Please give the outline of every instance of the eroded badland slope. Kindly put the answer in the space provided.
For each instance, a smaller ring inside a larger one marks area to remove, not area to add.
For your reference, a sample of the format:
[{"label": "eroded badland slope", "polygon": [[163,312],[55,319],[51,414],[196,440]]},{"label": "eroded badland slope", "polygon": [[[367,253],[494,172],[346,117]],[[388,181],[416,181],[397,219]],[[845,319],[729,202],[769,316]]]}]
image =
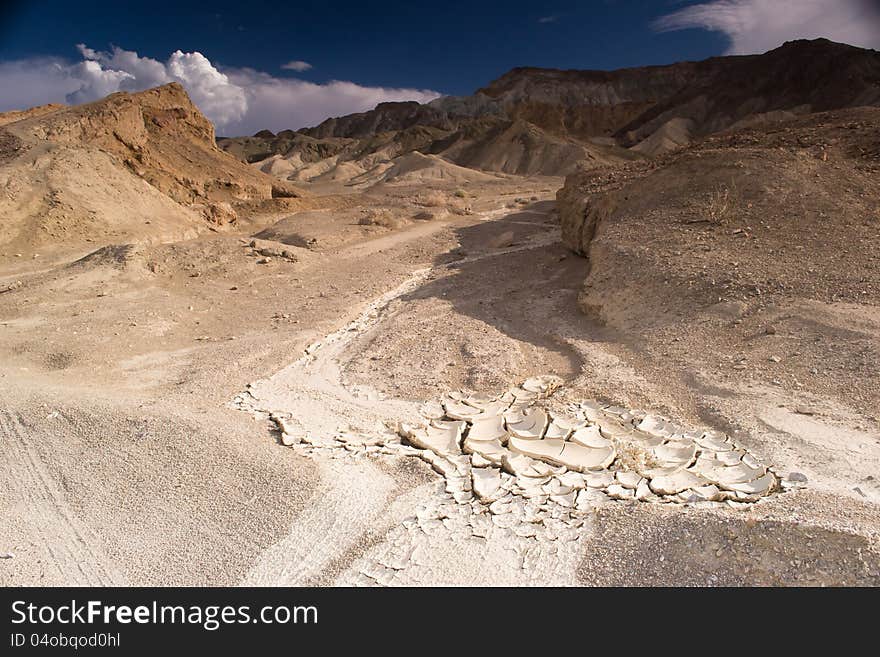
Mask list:
[{"label": "eroded badland slope", "polygon": [[52,106],[3,115],[4,123],[0,131],[0,182],[5,192],[0,200],[4,228],[0,250],[4,259],[37,249],[46,253],[62,246],[67,249],[101,240],[105,242],[155,241],[193,236],[205,230],[229,225],[237,220],[235,205],[279,197],[295,197],[302,194],[238,161],[215,147],[213,125],[198,111],[179,84],[172,84],[135,94],[118,93],[91,104],[76,107]]}]

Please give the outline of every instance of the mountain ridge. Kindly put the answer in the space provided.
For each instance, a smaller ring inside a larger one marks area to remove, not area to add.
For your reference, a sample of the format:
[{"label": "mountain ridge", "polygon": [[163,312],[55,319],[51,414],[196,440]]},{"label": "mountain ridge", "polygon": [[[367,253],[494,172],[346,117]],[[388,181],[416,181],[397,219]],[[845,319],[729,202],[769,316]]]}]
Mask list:
[{"label": "mountain ridge", "polygon": [[[252,137],[219,139],[220,147],[251,163],[275,156],[313,161],[332,156],[348,162],[383,152],[391,158],[413,150],[446,158],[454,164],[489,171],[525,175],[565,175],[582,168],[657,155],[706,136],[739,125],[849,107],[880,104],[880,52],[818,39],[790,41],[764,54],[714,57],[699,61],[626,68],[612,71],[516,67],[469,96],[439,98],[422,105],[414,101],[382,103],[372,110],[328,119],[316,126],[296,131],[285,131],[282,139],[265,130]],[[412,139],[415,129],[424,130],[419,139]],[[314,152],[318,143],[325,155]],[[293,166],[298,177],[303,167]]]}]

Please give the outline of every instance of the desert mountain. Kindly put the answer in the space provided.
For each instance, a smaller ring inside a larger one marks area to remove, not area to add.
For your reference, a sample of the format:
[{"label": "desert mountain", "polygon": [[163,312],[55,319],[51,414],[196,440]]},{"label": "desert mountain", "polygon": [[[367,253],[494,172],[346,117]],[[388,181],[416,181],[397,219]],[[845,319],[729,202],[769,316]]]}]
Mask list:
[{"label": "desert mountain", "polygon": [[[371,111],[330,119],[313,128],[278,133],[264,131],[251,137],[219,140],[220,147],[251,163],[276,158],[262,169],[284,179],[311,180],[344,163],[354,162],[357,169],[367,170],[377,163],[415,150],[440,157],[460,166],[496,172],[524,175],[564,175],[577,169],[612,164],[662,153],[725,129],[820,111],[880,104],[880,53],[822,39],[792,41],[762,55],[711,58],[704,61],[606,71],[592,71],[516,68],[468,97],[444,97],[423,105],[415,102],[382,103]],[[337,179],[345,179],[349,171],[342,170]]]},{"label": "desert mountain", "polygon": [[213,126],[198,110],[179,84],[171,84],[139,93],[118,93],[90,104],[73,107],[53,105],[0,115],[0,184],[6,193],[0,199],[0,213],[4,217],[3,250],[9,255],[37,247],[48,249],[62,242],[66,247],[101,236],[109,241],[143,241],[185,236],[236,221],[235,204],[254,202],[279,196],[297,196],[297,192],[284,183],[242,163],[216,147]]}]

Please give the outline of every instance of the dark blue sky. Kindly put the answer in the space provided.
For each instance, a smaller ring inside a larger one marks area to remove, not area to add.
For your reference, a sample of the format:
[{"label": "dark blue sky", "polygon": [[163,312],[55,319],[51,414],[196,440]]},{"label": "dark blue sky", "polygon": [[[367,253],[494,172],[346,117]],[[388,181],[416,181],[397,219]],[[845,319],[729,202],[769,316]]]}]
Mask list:
[{"label": "dark blue sky", "polygon": [[[451,94],[467,94],[517,65],[606,69],[704,58],[722,53],[728,44],[724,36],[701,30],[658,33],[651,29],[652,20],[693,3],[670,0],[605,0],[570,2],[487,2],[451,0],[430,3],[387,1],[379,3],[309,2],[156,2],[146,3],[33,0],[29,2],[4,2],[0,24],[0,61],[48,55],[79,59],[74,44],[82,42],[95,49],[107,49],[113,44],[163,61],[173,50],[200,51],[220,67],[252,67],[280,77],[289,75],[316,82],[338,79],[369,85],[428,88]],[[284,72],[278,67],[288,60],[306,60],[315,68],[303,73]]]}]

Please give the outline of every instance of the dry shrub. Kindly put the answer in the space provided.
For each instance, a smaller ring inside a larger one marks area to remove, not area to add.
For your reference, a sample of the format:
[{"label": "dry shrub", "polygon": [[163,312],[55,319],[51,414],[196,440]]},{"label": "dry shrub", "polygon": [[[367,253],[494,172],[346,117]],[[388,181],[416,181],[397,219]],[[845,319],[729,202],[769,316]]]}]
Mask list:
[{"label": "dry shrub", "polygon": [[702,210],[708,220],[713,223],[724,223],[732,214],[736,206],[736,190],[734,186],[720,185],[709,193],[708,197],[703,205]]},{"label": "dry shrub", "polygon": [[385,208],[374,208],[366,211],[364,215],[359,218],[358,224],[367,226],[372,225],[392,229],[398,229],[406,223],[404,219],[394,216],[391,211]]},{"label": "dry shrub", "polygon": [[446,196],[441,192],[437,190],[432,190],[421,194],[420,194],[416,202],[420,205],[430,207],[439,207],[445,205],[447,201]]},{"label": "dry shrub", "polygon": [[468,194],[462,189],[458,189],[454,191],[453,195],[457,198],[467,198]]},{"label": "dry shrub", "polygon": [[620,464],[627,470],[638,471],[659,467],[661,464],[653,454],[638,446],[631,443],[618,445],[618,459]]}]

